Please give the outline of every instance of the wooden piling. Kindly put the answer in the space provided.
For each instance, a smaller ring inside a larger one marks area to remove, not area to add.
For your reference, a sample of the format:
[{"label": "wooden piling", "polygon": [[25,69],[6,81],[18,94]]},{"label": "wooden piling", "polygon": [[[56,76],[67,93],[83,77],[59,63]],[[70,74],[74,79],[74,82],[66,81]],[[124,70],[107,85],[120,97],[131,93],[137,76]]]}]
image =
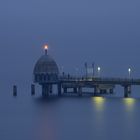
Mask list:
[{"label": "wooden piling", "polygon": [[31,84],[31,95],[34,96],[35,94],[35,85],[33,84]]},{"label": "wooden piling", "polygon": [[15,84],[13,87],[13,96],[16,97],[17,95],[17,86]]}]

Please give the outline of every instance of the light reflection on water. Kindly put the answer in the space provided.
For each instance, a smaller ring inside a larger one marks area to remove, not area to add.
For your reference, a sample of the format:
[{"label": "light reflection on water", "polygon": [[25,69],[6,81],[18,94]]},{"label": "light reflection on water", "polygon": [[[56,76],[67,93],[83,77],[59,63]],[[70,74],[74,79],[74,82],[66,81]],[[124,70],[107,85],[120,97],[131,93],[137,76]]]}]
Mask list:
[{"label": "light reflection on water", "polygon": [[105,98],[103,97],[93,97],[92,100],[93,98],[93,102],[97,111],[103,111],[104,110]]},{"label": "light reflection on water", "polygon": [[[41,124],[40,128],[41,132],[40,135],[41,140],[44,140],[49,138],[51,140],[65,140],[78,139],[82,140],[89,139],[89,140],[96,139],[103,140],[103,139],[107,140],[110,139],[114,140],[123,139],[131,140],[131,138],[135,139],[136,137],[140,136],[138,132],[140,128],[138,121],[140,114],[139,107],[138,109],[139,102],[137,102],[137,99],[129,98],[123,99],[125,98],[112,98],[98,97],[86,98],[82,97],[84,98],[64,98],[57,100],[53,102],[47,102],[41,106],[40,107],[41,111],[42,109],[42,114],[39,115],[43,116],[41,120]],[[46,106],[45,108],[43,107]],[[117,134],[119,133],[120,135]]]},{"label": "light reflection on water", "polygon": [[[92,97],[94,108],[95,106],[96,111],[101,111],[99,112],[104,111],[105,111],[106,108],[108,103],[111,103],[114,99],[115,98],[111,98],[99,97]],[[123,99],[119,98],[115,100],[118,100],[118,103],[122,101],[122,106],[124,106],[124,108],[128,111],[132,111],[133,110],[135,106],[136,100],[135,98],[121,98]]]},{"label": "light reflection on water", "polygon": [[132,98],[126,98],[124,99],[123,100],[124,104],[127,111],[132,111],[134,108],[135,107],[136,99]]}]

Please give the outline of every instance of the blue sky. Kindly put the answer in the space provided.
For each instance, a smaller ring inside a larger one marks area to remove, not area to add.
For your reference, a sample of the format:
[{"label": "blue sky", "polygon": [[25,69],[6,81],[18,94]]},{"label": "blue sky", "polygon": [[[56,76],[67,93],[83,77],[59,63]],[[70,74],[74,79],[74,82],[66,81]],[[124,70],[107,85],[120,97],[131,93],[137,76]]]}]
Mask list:
[{"label": "blue sky", "polygon": [[117,76],[127,77],[128,73],[127,71],[128,67],[132,67],[133,75],[135,77],[140,77],[140,66],[139,62],[140,44],[140,19],[139,15],[140,11],[139,7],[140,1],[136,0],[68,0],[20,0],[1,0],[0,3],[0,62],[1,66],[0,73],[0,82],[6,82],[13,83],[30,81],[32,78],[32,72],[35,62],[43,53],[42,47],[45,43],[49,43],[49,52],[55,59],[60,67],[63,66],[65,71],[70,73],[74,73],[77,66],[82,73],[85,61],[86,61],[90,64],[94,61],[96,65],[101,67],[103,76]]}]

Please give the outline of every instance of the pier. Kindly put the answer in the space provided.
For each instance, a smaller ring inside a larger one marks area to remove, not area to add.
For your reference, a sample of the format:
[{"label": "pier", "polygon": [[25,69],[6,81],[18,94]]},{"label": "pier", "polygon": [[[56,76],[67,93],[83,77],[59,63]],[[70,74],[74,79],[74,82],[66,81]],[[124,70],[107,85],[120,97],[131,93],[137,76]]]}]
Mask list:
[{"label": "pier", "polygon": [[[71,76],[70,74],[66,75],[64,73],[62,74],[59,73],[59,70],[57,65],[53,58],[48,55],[48,47],[47,45],[44,47],[45,51],[45,55],[41,56],[41,57],[37,62],[34,68],[33,77],[34,75],[34,83],[39,83],[42,87],[42,96],[44,97],[48,97],[52,95],[53,93],[53,87],[54,85],[57,86],[57,94],[58,96],[69,95],[73,95],[82,96],[87,94],[93,96],[99,96],[113,94],[116,86],[117,85],[121,86],[124,90],[124,97],[126,98],[130,96],[132,92],[131,89],[132,86],[135,86],[140,85],[140,79],[134,79],[130,77],[130,74],[131,70],[129,67],[129,78],[111,78],[107,77],[107,78],[92,76],[88,77],[87,73],[86,72],[86,76]],[[83,88],[87,88],[93,89],[89,92],[87,91],[83,91]],[[100,71],[100,67],[98,67],[98,71]],[[87,64],[84,65],[87,67]],[[35,93],[34,89],[33,92],[34,93]]]},{"label": "pier", "polygon": [[77,91],[80,93],[78,93],[79,95],[82,94],[78,89],[79,88],[93,88],[93,94],[91,95],[96,96],[100,96],[104,94],[113,94],[114,92],[114,88],[115,90],[116,85],[122,86],[124,89],[124,97],[129,97],[131,94],[131,86],[138,85],[140,85],[140,79],[131,79],[115,78],[93,78],[95,77],[91,78],[71,78],[73,79],[63,78],[63,76],[60,80],[60,83],[62,83],[62,88],[66,90],[67,91],[66,89],[73,88],[73,92]]},{"label": "pier", "polygon": [[[74,94],[78,96],[86,95],[96,96],[100,96],[105,95],[114,94],[114,92],[116,85],[117,85],[121,86],[124,90],[124,97],[130,97],[131,93],[132,93],[131,88],[133,86],[135,86],[140,85],[140,79],[132,79],[114,78],[82,78],[76,78],[72,77],[72,78],[61,77],[57,80],[59,81],[48,82],[42,81],[38,81],[42,87],[42,95],[49,96],[52,92],[50,92],[50,88],[52,90],[52,85],[57,85],[58,87],[58,95],[61,96],[66,95],[70,95]],[[89,92],[87,91],[83,92],[82,88],[86,88],[86,89],[90,88],[93,90]]]}]

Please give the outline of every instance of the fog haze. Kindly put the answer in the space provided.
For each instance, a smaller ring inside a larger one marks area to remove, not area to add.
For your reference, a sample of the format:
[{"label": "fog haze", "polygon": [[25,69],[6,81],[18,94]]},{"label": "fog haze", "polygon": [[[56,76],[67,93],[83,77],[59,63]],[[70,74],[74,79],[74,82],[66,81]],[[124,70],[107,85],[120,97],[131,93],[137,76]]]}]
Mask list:
[{"label": "fog haze", "polygon": [[93,62],[102,68],[102,75],[105,76],[127,77],[128,73],[127,70],[130,66],[133,72],[132,75],[137,78],[140,78],[139,54],[140,50],[140,20],[139,15],[140,11],[139,7],[140,3],[138,0],[99,0],[70,0],[72,1],[64,0],[23,0],[25,1],[17,0],[1,0],[0,3],[0,62],[1,66],[0,71],[0,83],[10,84],[17,83],[26,83],[32,81],[32,71],[36,61],[43,53],[42,46],[47,43],[49,46],[49,53],[56,61],[59,67],[64,67],[64,71],[71,73],[75,73],[76,68],[80,69],[79,73],[83,73],[84,63],[87,62],[90,64]]}]

